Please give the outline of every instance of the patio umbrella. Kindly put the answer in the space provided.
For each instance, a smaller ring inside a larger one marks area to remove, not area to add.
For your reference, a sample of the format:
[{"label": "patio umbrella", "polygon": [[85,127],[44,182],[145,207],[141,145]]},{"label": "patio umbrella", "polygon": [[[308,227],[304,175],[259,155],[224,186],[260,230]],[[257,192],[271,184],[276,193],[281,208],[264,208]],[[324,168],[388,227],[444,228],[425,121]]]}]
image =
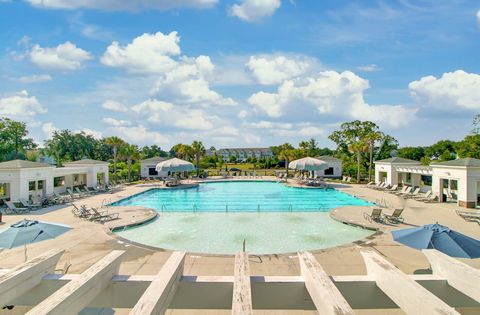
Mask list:
[{"label": "patio umbrella", "polygon": [[52,239],[66,232],[72,228],[66,225],[26,219],[11,225],[10,227],[0,231],[0,248],[11,248],[45,240]]},{"label": "patio umbrella", "polygon": [[413,228],[404,229],[392,231],[393,239],[400,243],[416,249],[435,249],[453,257],[468,258],[480,258],[480,241],[467,236],[452,230],[445,226],[436,223]]},{"label": "patio umbrella", "polygon": [[328,167],[328,163],[318,159],[309,157],[305,157],[305,158],[298,159],[291,162],[288,165],[289,168],[292,169],[304,171],[314,171],[323,170],[327,168]]},{"label": "patio umbrella", "polygon": [[191,171],[195,170],[195,168],[193,164],[187,161],[181,159],[175,158],[171,158],[173,159],[166,160],[161,162],[156,165],[156,171],[159,172],[176,172]]}]

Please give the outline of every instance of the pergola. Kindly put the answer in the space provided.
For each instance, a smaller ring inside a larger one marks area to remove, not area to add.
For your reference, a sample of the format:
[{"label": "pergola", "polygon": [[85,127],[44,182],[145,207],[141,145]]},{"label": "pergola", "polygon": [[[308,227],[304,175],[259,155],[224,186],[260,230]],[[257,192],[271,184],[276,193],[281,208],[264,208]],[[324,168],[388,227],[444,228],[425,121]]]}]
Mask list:
[{"label": "pergola", "polygon": [[116,250],[109,253],[81,274],[56,274],[52,272],[64,251],[52,250],[10,270],[0,270],[0,304],[32,307],[26,314],[75,314],[86,308],[128,308],[131,314],[164,314],[167,309],[230,309],[232,314],[252,314],[255,309],[282,310],[317,310],[319,314],[355,314],[354,309],[399,309],[408,314],[459,314],[455,308],[472,307],[472,311],[480,308],[480,271],[435,250],[423,250],[431,265],[432,274],[407,275],[377,253],[370,250],[361,252],[367,271],[367,275],[329,276],[310,252],[297,253],[301,275],[295,276],[254,276],[250,274],[249,255],[243,251],[235,255],[233,276],[209,276],[183,275],[186,252],[174,252],[156,275],[119,275],[118,271],[125,252]]}]

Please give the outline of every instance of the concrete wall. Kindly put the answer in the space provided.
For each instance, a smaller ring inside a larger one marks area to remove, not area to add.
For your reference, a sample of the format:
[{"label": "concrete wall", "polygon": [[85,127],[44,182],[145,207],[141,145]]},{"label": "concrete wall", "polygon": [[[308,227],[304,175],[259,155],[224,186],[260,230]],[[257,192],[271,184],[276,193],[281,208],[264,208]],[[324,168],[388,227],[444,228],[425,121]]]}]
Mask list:
[{"label": "concrete wall", "polygon": [[[464,207],[475,207],[477,203],[477,197],[479,189],[476,182],[480,182],[480,169],[470,168],[452,168],[437,167],[433,166],[432,188],[432,192],[439,196],[449,191],[457,195],[458,205]],[[457,180],[457,190],[452,190],[450,188],[443,188],[442,180]]]}]

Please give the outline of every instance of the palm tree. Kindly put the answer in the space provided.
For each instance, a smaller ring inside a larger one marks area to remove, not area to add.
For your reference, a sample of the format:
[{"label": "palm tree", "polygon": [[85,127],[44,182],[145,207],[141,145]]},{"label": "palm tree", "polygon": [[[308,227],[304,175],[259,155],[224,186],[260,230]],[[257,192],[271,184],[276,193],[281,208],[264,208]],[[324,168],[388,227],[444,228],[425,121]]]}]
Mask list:
[{"label": "palm tree", "polygon": [[290,157],[292,154],[292,152],[290,151],[294,150],[294,148],[291,144],[287,143],[285,143],[280,146],[280,151],[278,155],[279,160],[283,160],[285,161],[285,165],[287,178],[288,178],[288,165]]},{"label": "palm tree", "polygon": [[191,147],[192,152],[195,156],[196,160],[197,178],[199,176],[200,170],[200,159],[206,152],[206,150],[202,142],[200,141],[193,141],[190,147]]},{"label": "palm tree", "polygon": [[118,137],[114,136],[105,139],[105,141],[112,149],[113,153],[114,173],[114,179],[117,180],[117,165],[118,152],[120,147],[126,143],[123,140]]},{"label": "palm tree", "polygon": [[369,146],[368,143],[363,140],[359,140],[349,145],[349,149],[352,153],[356,153],[357,155],[357,183],[360,183],[361,171],[361,163],[362,153],[367,151]]},{"label": "palm tree", "polygon": [[135,145],[125,144],[127,145],[122,146],[119,153],[121,157],[127,161],[128,173],[128,182],[131,182],[131,171],[132,161],[135,160],[139,159],[140,155],[139,148]]},{"label": "palm tree", "polygon": [[384,137],[383,133],[379,131],[372,130],[372,132],[366,135],[365,139],[368,145],[369,149],[369,182],[372,181],[373,160],[374,151],[375,147],[375,143],[380,140]]}]

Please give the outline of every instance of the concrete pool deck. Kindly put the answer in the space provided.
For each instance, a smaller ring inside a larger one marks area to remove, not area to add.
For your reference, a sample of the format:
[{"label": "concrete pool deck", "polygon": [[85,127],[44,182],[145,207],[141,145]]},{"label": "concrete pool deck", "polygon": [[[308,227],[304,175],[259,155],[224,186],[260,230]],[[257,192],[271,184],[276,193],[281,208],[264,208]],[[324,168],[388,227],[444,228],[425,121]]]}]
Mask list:
[{"label": "concrete pool deck", "polygon": [[[145,275],[152,275],[157,273],[168,258],[172,252],[127,242],[116,237],[109,229],[127,224],[133,224],[152,219],[155,214],[150,210],[139,207],[112,207],[107,210],[120,213],[121,220],[111,222],[107,225],[84,221],[73,216],[70,205],[53,207],[23,215],[4,215],[2,229],[23,218],[69,224],[73,229],[55,239],[27,245],[27,256],[31,258],[53,248],[65,249],[65,252],[57,265],[58,269],[70,264],[68,273],[81,273],[113,249],[126,250],[125,258],[120,266],[120,274]],[[313,251],[315,257],[329,275],[359,275],[366,274],[366,269],[360,253],[361,249],[374,249],[406,274],[410,274],[429,268],[429,263],[422,253],[394,242],[389,232],[393,229],[438,222],[480,240],[480,227],[477,223],[466,222],[455,213],[456,206],[452,204],[428,204],[412,200],[405,200],[394,195],[353,184],[334,184],[332,187],[372,202],[383,198],[390,209],[397,207],[404,207],[405,225],[384,225],[372,226],[381,230],[377,233],[360,241],[332,248]],[[234,257],[230,256],[187,254],[184,273],[188,275],[231,276],[234,270]],[[262,255],[262,260],[250,259],[251,275],[281,275],[296,276],[301,272],[296,255],[272,255]],[[75,203],[98,208],[102,203],[116,201],[152,188],[139,185],[122,187],[113,194],[101,194],[82,199]],[[370,212],[370,207],[345,207],[334,210],[332,214],[339,220],[361,225],[367,223],[363,218],[363,212]],[[24,247],[1,250],[0,270],[10,268],[24,262]],[[230,310],[220,311],[198,310],[169,310],[168,314],[231,314]],[[358,314],[404,314],[398,309],[388,310],[354,310]],[[255,310],[254,314],[317,314],[312,311],[259,311]],[[462,258],[462,261],[476,268],[480,268],[480,259],[468,260]],[[0,314],[22,314],[10,312],[0,310]],[[275,180],[275,177],[262,177],[266,180]]]}]

